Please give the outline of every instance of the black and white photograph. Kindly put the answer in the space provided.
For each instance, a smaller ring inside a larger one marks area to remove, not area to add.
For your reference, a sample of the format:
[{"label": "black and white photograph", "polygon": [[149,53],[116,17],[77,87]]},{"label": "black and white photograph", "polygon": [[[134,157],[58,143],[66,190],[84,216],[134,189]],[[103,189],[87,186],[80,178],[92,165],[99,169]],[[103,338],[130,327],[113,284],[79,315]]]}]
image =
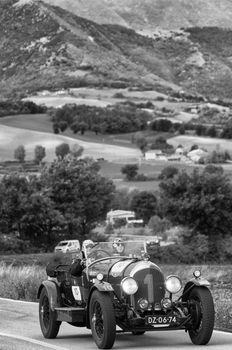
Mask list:
[{"label": "black and white photograph", "polygon": [[93,350],[97,349],[180,350],[197,349],[232,350],[232,0],[0,0],[0,350]]}]

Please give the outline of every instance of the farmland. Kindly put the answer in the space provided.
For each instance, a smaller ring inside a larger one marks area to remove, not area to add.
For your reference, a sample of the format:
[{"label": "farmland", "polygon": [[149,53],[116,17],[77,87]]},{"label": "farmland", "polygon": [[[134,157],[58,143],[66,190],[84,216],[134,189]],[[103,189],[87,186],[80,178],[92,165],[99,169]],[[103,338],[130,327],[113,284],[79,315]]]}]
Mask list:
[{"label": "farmland", "polygon": [[[14,149],[20,144],[25,145],[26,151],[26,160],[33,160],[33,152],[36,145],[40,144],[46,147],[46,161],[52,161],[55,157],[55,147],[62,142],[68,142],[71,148],[75,143],[84,147],[84,155],[104,159],[100,164],[102,175],[113,179],[117,188],[121,188],[125,187],[131,190],[136,189],[150,191],[154,191],[158,190],[159,181],[158,177],[163,168],[171,163],[164,161],[146,161],[141,158],[141,153],[132,142],[132,133],[127,134],[107,135],[98,134],[88,131],[83,135],[75,134],[68,128],[64,133],[58,135],[53,134],[52,125],[49,115],[45,114],[24,114],[4,117],[0,118],[0,161],[13,160],[14,154]],[[179,135],[168,139],[169,143],[176,147],[178,144],[182,144],[188,150],[193,144],[197,144],[210,150],[215,149],[215,144],[218,144],[217,148],[226,149],[232,152],[232,141],[228,140]],[[153,181],[125,181],[120,169],[126,163],[139,164],[139,173],[142,173],[153,178]],[[180,162],[172,162],[171,164],[181,169],[185,169],[192,171],[194,164],[190,165]],[[223,165],[225,173],[231,176],[231,163]]]}]

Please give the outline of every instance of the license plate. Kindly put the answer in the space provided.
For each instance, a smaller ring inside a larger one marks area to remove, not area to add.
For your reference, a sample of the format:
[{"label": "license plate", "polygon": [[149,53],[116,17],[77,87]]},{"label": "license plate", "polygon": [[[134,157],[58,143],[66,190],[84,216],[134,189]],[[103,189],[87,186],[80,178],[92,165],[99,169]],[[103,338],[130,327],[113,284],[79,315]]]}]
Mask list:
[{"label": "license plate", "polygon": [[173,315],[165,315],[167,316],[162,315],[158,315],[156,316],[146,316],[145,319],[145,323],[148,325],[163,325],[176,324],[177,322],[177,317]]}]

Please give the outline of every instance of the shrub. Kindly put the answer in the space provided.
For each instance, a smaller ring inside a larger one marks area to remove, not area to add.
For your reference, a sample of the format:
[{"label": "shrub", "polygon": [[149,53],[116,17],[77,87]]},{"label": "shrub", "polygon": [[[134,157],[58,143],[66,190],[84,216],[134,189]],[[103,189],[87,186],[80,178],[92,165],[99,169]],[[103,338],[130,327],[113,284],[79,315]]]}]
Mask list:
[{"label": "shrub", "polygon": [[121,168],[121,172],[126,175],[126,179],[129,181],[134,179],[137,175],[138,169],[138,165],[136,164],[127,164]]},{"label": "shrub", "polygon": [[161,172],[158,178],[161,179],[170,179],[174,177],[178,172],[178,168],[177,168],[173,166],[168,166],[164,168]]}]

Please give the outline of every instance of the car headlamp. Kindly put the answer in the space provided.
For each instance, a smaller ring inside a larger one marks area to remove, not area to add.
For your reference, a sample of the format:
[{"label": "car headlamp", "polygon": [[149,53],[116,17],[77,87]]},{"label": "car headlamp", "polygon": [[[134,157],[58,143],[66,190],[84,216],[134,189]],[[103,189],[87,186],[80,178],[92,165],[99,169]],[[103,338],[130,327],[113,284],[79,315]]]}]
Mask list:
[{"label": "car headlamp", "polygon": [[138,301],[138,304],[141,309],[147,309],[149,305],[149,304],[148,300],[144,298],[140,298]]},{"label": "car headlamp", "polygon": [[173,294],[178,293],[181,289],[182,285],[181,280],[176,276],[172,275],[167,277],[165,282],[165,286],[168,292],[172,293]]},{"label": "car headlamp", "polygon": [[201,276],[201,271],[199,270],[195,270],[193,273],[194,277],[196,278],[200,278]]},{"label": "car headlamp", "polygon": [[131,277],[126,277],[121,281],[121,285],[123,292],[129,295],[132,295],[136,293],[138,289],[138,285],[136,281]]}]

